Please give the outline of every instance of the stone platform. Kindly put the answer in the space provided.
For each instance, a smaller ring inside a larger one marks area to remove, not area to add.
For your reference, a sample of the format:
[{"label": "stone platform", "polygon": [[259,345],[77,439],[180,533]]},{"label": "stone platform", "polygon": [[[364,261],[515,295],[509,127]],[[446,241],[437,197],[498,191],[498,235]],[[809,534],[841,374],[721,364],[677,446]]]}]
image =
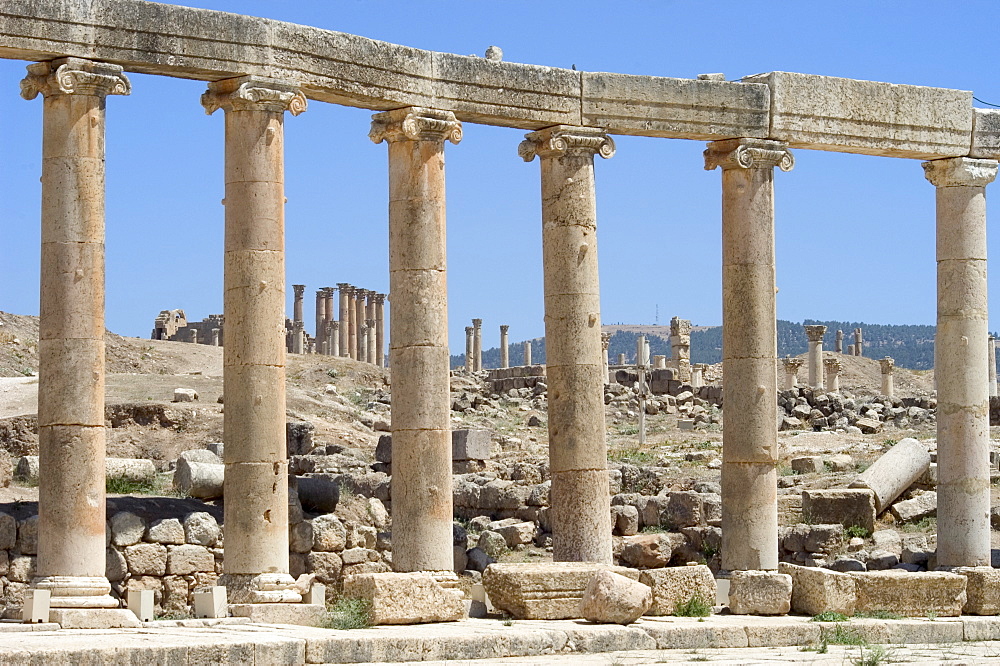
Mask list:
[{"label": "stone platform", "polygon": [[[196,620],[145,623],[142,629],[44,631],[24,624],[25,631],[0,631],[0,664],[126,664],[145,663],[280,664],[391,663],[512,659],[512,663],[571,663],[587,654],[615,654],[614,663],[646,663],[660,659],[705,661],[697,656],[711,653],[741,663],[768,663],[764,656],[784,654],[780,661],[815,661],[821,655],[800,650],[797,646],[818,645],[841,625],[855,630],[870,643],[894,646],[940,644],[939,661],[944,653],[969,656],[969,664],[981,658],[1000,655],[1000,632],[1000,619],[975,617],[896,620],[853,620],[848,623],[815,623],[804,617],[714,616],[706,619],[666,617],[644,618],[632,626],[596,625],[576,620],[503,622],[491,619],[413,626],[399,626],[343,631],[286,625],[253,624],[242,618],[213,621]],[[838,645],[830,645],[831,654],[842,654]]]}]

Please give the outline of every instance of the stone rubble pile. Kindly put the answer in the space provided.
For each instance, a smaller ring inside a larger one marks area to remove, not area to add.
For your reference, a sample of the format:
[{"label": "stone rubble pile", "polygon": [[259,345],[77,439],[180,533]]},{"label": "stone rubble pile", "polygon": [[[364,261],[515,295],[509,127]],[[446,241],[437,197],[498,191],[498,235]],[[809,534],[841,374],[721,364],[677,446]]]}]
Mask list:
[{"label": "stone rubble pile", "polygon": [[778,398],[779,413],[782,417],[779,430],[816,430],[841,429],[858,434],[871,434],[881,431],[886,424],[901,428],[935,421],[937,404],[936,399],[931,397],[915,397],[857,396],[847,391],[824,392],[807,387],[798,387],[779,391]]}]

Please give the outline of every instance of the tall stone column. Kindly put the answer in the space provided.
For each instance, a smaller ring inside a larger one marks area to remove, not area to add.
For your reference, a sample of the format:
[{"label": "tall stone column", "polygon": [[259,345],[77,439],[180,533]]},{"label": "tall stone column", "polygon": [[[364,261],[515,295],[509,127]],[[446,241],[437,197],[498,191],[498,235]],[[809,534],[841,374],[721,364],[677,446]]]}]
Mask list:
[{"label": "tall stone column", "polygon": [[819,325],[804,326],[808,341],[808,352],[807,359],[808,377],[809,387],[816,389],[822,389],[824,386],[823,369],[823,339],[827,327]]},{"label": "tall stone column", "polygon": [[473,369],[477,372],[482,370],[482,319],[473,319],[473,357],[474,365]]},{"label": "tall stone column", "polygon": [[849,344],[847,348],[847,354],[851,356],[855,356],[856,355],[855,350],[855,345],[853,344]]},{"label": "tall stone column", "polygon": [[340,352],[339,342],[340,334],[340,322],[336,320],[330,321],[327,342],[330,355],[340,357]]},{"label": "tall stone column", "polygon": [[678,371],[678,379],[683,382],[689,382],[691,374],[690,363],[690,343],[691,321],[673,317],[670,324],[671,365]]},{"label": "tall stone column", "polygon": [[610,333],[606,333],[602,332],[601,335],[602,354],[603,364],[602,377],[605,384],[610,383],[610,368],[609,355]]},{"label": "tall stone column", "polygon": [[626,360],[626,354],[624,353],[619,353],[618,356],[617,362],[618,366],[623,366],[627,365]]},{"label": "tall stone column", "polygon": [[839,374],[842,369],[842,362],[837,358],[824,358],[824,364],[826,379],[826,390],[831,392],[840,390],[839,381]]},{"label": "tall stone column", "polygon": [[320,350],[321,344],[324,339],[326,319],[326,294],[322,288],[315,291],[316,302],[315,329],[315,338],[317,349],[317,353],[322,353]]},{"label": "tall stone column", "polygon": [[138,626],[134,616],[119,612],[105,573],[105,431],[104,408],[105,366],[105,96],[130,94],[130,84],[119,66],[71,58],[28,65],[28,75],[21,83],[21,96],[29,100],[43,94],[42,196],[41,215],[41,287],[40,291],[38,425],[40,462],[36,573],[31,587],[51,592],[52,620],[79,627]]},{"label": "tall stone column", "polygon": [[360,327],[359,332],[359,356],[358,360],[362,362],[368,362],[368,356],[367,358],[369,335],[370,328],[367,322],[363,322]]},{"label": "tall stone column", "polygon": [[348,305],[348,356],[353,359],[357,359],[358,333],[358,325],[356,300],[357,288],[350,286],[345,290],[347,291]]},{"label": "tall stone column", "polygon": [[835,335],[835,347],[834,351],[839,354],[839,353],[843,353],[843,342],[844,336],[843,331],[838,329]]},{"label": "tall stone column", "polygon": [[509,368],[509,362],[508,335],[509,325],[500,325],[500,368]]},{"label": "tall stone column", "polygon": [[804,362],[801,358],[784,357],[782,361],[785,374],[785,389],[795,389],[798,383],[798,373]]},{"label": "tall stone column", "polygon": [[367,347],[361,336],[361,328],[365,325],[366,317],[366,305],[365,301],[369,290],[361,289],[356,289],[355,293],[356,299],[355,303],[357,328],[358,328],[357,351],[356,358],[361,361],[367,361]]},{"label": "tall stone column", "polygon": [[339,308],[338,319],[340,323],[339,338],[338,344],[340,352],[340,356],[345,357],[349,356],[349,304],[349,291],[352,287],[346,283],[338,283],[337,287],[339,294]]},{"label": "tall stone column", "polygon": [[893,376],[894,360],[890,357],[885,357],[879,360],[881,372],[881,391],[882,395],[890,398],[894,397],[894,387]]},{"label": "tall stone column", "polygon": [[551,475],[551,520],[555,561],[612,562],[609,486],[603,389],[607,376],[602,377],[603,369],[596,222],[594,155],[610,158],[615,152],[614,142],[600,129],[559,125],[528,134],[519,147],[519,154],[528,162],[538,155],[541,165],[542,225],[547,379],[549,390],[549,452]]},{"label": "tall stone column", "polygon": [[446,264],[444,141],[460,142],[461,126],[452,112],[410,107],[374,115],[370,137],[376,143],[387,141],[389,156],[389,249],[391,309],[390,314],[390,356],[394,397],[391,407],[393,454],[393,568],[398,571],[449,571],[453,569],[450,392],[450,353],[448,344]]},{"label": "tall stone column", "polygon": [[211,83],[201,100],[208,114],[220,108],[225,112],[225,239],[224,310],[228,338],[224,350],[224,433],[226,550],[221,584],[227,586],[230,603],[295,602],[302,600],[289,574],[288,495],[285,423],[285,350],[282,343],[285,295],[283,125],[285,110],[297,116],[306,109],[306,99],[296,86],[271,79],[246,76]]},{"label": "tall stone column", "polygon": [[[332,287],[324,287],[325,311],[324,333],[330,330],[331,324],[336,319],[335,314],[335,306],[334,297],[335,289]],[[333,346],[328,342],[328,353],[332,355],[333,353]]]},{"label": "tall stone column", "polygon": [[996,339],[990,334],[987,348],[988,352],[988,363],[989,391],[989,396],[994,397],[998,395],[998,387],[996,367]]},{"label": "tall stone column", "polygon": [[218,328],[213,328],[211,331],[211,338],[213,346],[220,346],[220,336],[221,330]]},{"label": "tall stone column", "polygon": [[523,341],[523,365],[528,366],[532,365],[532,345],[531,341]]},{"label": "tall stone column", "polygon": [[938,441],[938,566],[990,566],[989,387],[986,214],[985,187],[997,177],[997,161],[963,158],[953,158],[924,163],[925,175],[936,188],[938,309],[934,364],[938,395],[937,427]]},{"label": "tall stone column", "polygon": [[303,312],[303,302],[305,287],[305,285],[293,285],[294,300],[293,305],[293,322],[304,323]]},{"label": "tall stone column", "polygon": [[722,504],[722,568],[726,570],[773,570],[777,568],[777,501],[776,342],[773,168],[791,171],[794,161],[791,152],[780,142],[756,139],[733,139],[710,143],[705,153],[706,169],[722,168],[723,320],[723,367],[727,416],[723,433]]},{"label": "tall stone column", "polygon": [[853,333],[855,342],[854,345],[854,355],[859,356],[863,356],[863,337],[861,328],[855,328]]},{"label": "tall stone column", "polygon": [[368,328],[366,358],[368,363],[376,364],[376,353],[377,349],[376,330],[376,323],[374,319],[368,319],[366,324]]},{"label": "tall stone column", "polygon": [[473,372],[475,367],[474,354],[474,328],[470,326],[465,327],[466,339],[465,366],[465,370],[468,372]]},{"label": "tall stone column", "polygon": [[384,305],[386,298],[386,294],[375,294],[375,301],[376,351],[375,362],[378,367],[385,367],[385,357],[384,359],[385,345],[384,310]]}]

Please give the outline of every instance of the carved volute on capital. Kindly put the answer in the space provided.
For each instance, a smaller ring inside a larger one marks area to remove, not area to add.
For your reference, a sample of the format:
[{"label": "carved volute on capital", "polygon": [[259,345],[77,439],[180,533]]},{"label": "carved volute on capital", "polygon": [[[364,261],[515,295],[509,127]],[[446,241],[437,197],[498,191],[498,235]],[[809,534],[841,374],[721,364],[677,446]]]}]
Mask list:
[{"label": "carved volute on capital", "polygon": [[806,325],[804,328],[809,342],[822,342],[826,331],[828,327],[821,325]]},{"label": "carved volute on capital", "polygon": [[569,155],[579,155],[592,156],[598,153],[602,158],[609,159],[615,154],[616,147],[614,142],[603,129],[563,125],[559,125],[527,134],[518,147],[518,153],[525,162],[531,162],[537,154],[541,158]]},{"label": "carved volute on capital", "polygon": [[994,160],[959,157],[932,161],[922,163],[926,179],[936,187],[984,187],[994,181],[998,172],[998,162]]},{"label": "carved volute on capital", "polygon": [[121,66],[75,58],[63,58],[54,61],[37,63],[27,66],[28,75],[20,83],[21,95],[24,99],[33,100],[39,93],[45,97],[61,94],[72,94],[104,97],[108,95],[130,95],[131,85]]},{"label": "carved volute on capital", "polygon": [[761,169],[777,167],[784,171],[791,171],[794,166],[794,156],[785,143],[761,139],[731,139],[711,142],[704,152],[705,170],[713,170],[718,167],[724,169]]},{"label": "carved volute on capital", "polygon": [[434,141],[442,142],[446,140],[458,145],[463,135],[461,123],[457,120],[453,112],[420,107],[407,107],[373,115],[369,137],[375,143],[409,140]]},{"label": "carved volute on capital", "polygon": [[209,88],[201,97],[201,102],[209,116],[220,108],[226,111],[266,111],[281,113],[287,111],[296,117],[307,109],[307,100],[297,85],[267,78],[254,76],[244,76],[210,83]]}]

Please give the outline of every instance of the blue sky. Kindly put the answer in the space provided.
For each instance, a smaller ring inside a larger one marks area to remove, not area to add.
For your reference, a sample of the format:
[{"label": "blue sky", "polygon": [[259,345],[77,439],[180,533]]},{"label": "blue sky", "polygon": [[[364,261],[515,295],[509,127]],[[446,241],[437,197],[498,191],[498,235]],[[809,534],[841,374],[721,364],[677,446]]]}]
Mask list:
[{"label": "blue sky", "polygon": [[[972,90],[981,99],[1000,104],[995,40],[988,31],[1000,24],[1000,2],[770,2],[458,2],[404,3],[352,0],[325,2],[189,0],[188,5],[286,20],[431,50],[481,55],[491,43],[504,49],[505,60],[579,69],[681,77],[723,71],[728,78],[779,70]],[[116,333],[146,337],[159,310],[180,307],[196,320],[222,310],[223,166],[223,114],[207,117],[198,102],[204,83],[132,74],[133,95],[108,100],[107,207],[107,324]],[[917,161],[797,150],[795,171],[776,174],[778,316],[795,322],[807,318],[932,325],[935,319],[934,192]],[[618,155],[597,163],[598,229],[603,323],[654,323],[657,307],[661,325],[675,314],[705,325],[721,323],[720,175],[703,170],[703,142],[617,137]],[[538,163],[524,164],[515,152],[523,131],[466,124],[462,144],[447,147],[450,329],[452,351],[464,350],[464,328],[474,316],[484,318],[484,347],[496,345],[499,323],[509,323],[512,342],[544,334]],[[306,319],[310,332],[314,289],[344,281],[380,291],[388,290],[386,148],[368,141],[370,111],[312,102],[306,114],[286,120],[287,282],[307,284]],[[2,278],[0,282],[0,311],[38,314],[41,101],[26,102],[17,95],[26,62],[0,60],[0,155]],[[1000,268],[993,268],[991,281],[992,331],[1000,327]],[[989,251],[1000,257],[1000,243],[992,235]],[[995,190],[989,212],[998,213]]]}]

